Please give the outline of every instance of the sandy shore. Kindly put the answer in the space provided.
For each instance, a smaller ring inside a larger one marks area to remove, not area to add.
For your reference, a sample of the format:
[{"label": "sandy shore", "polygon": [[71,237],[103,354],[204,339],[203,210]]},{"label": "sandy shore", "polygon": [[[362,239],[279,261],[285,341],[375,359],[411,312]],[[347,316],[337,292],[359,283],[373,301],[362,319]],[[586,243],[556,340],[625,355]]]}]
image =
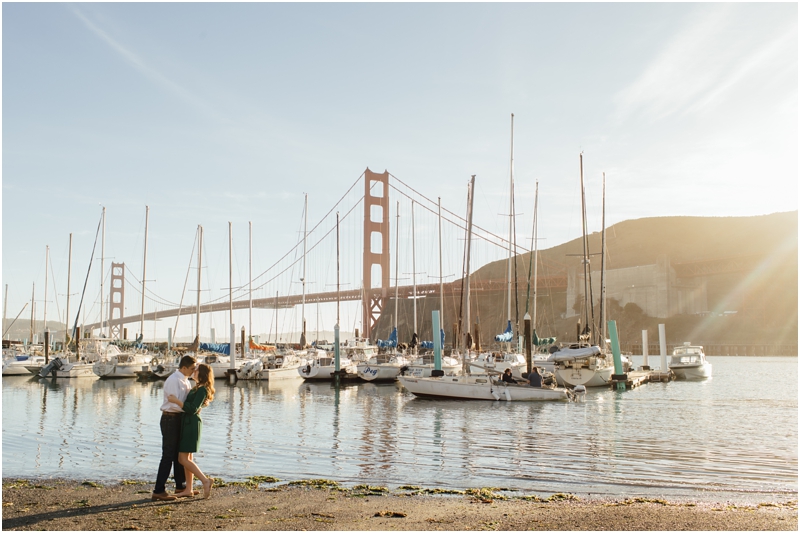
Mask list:
[{"label": "sandy shore", "polygon": [[485,530],[798,530],[797,501],[776,500],[748,506],[705,502],[670,502],[656,499],[582,500],[566,494],[556,494],[546,498],[502,495],[491,489],[464,491],[430,491],[418,487],[406,486],[390,491],[383,487],[358,486],[346,489],[331,481],[313,480],[273,484],[269,478],[257,478],[248,482],[227,483],[217,479],[210,499],[188,498],[167,502],[151,501],[152,483],[127,480],[118,483],[101,483],[64,480],[3,480],[3,530]]}]

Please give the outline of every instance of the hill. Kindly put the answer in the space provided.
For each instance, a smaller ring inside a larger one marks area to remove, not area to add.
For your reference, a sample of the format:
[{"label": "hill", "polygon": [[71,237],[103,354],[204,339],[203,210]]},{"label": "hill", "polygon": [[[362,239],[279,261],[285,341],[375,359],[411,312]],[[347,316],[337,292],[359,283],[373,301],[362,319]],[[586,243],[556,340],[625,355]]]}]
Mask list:
[{"label": "hill", "polygon": [[[797,345],[798,277],[798,212],[794,211],[753,217],[658,217],[629,220],[613,225],[606,230],[607,270],[655,264],[660,256],[665,256],[673,268],[705,268],[708,298],[708,313],[693,315],[678,315],[665,319],[646,316],[634,303],[623,307],[613,300],[609,301],[609,318],[617,320],[622,342],[641,342],[641,329],[647,329],[653,343],[657,338],[657,323],[666,323],[669,344],[687,341],[709,344],[738,344]],[[537,330],[543,335],[555,335],[565,340],[574,338],[578,318],[564,318],[567,309],[566,288],[560,287],[540,288],[537,298]],[[476,292],[472,293],[473,305],[472,316],[479,318],[483,344],[505,328],[506,296],[504,292]],[[570,267],[581,268],[582,237],[539,252],[539,277],[563,281]],[[524,316],[528,265],[531,254],[517,255],[519,317]],[[485,265],[473,273],[473,280],[505,279],[508,264],[502,260]],[[423,339],[431,339],[430,326],[427,322],[431,310],[438,308],[438,295],[430,295],[418,304],[419,317],[426,317],[420,333]],[[398,321],[401,341],[410,337],[410,318],[413,314],[413,301],[400,301]],[[449,342],[459,303],[453,297],[445,305],[445,331]],[[386,338],[391,329],[393,302],[383,307],[390,311],[382,316],[375,328],[378,337]],[[595,232],[588,237],[590,254],[601,250],[601,232]],[[600,256],[592,256],[592,269],[600,270]]]}]

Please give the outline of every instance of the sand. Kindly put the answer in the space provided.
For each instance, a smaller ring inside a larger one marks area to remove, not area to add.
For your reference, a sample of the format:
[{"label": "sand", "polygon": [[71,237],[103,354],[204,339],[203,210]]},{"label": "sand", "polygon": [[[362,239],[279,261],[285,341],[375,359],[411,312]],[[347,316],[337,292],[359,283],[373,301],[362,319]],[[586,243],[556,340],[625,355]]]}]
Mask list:
[{"label": "sand", "polygon": [[217,479],[210,499],[186,498],[168,502],[151,501],[152,482],[125,480],[115,483],[67,480],[3,479],[3,530],[291,530],[347,531],[432,530],[745,530],[798,530],[797,500],[787,501],[785,497],[750,505],[693,501],[672,502],[656,499],[583,500],[568,494],[556,494],[548,497],[512,496],[489,489],[444,493],[407,486],[390,491],[383,487],[360,486],[345,488],[326,480],[309,480],[290,483],[270,483],[268,477],[247,482],[229,483]]}]

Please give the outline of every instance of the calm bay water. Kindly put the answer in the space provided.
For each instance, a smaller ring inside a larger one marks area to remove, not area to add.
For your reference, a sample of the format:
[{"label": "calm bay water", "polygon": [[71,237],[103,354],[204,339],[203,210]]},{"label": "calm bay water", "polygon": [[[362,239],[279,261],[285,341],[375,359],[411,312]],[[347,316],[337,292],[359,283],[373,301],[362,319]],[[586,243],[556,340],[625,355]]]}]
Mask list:
[{"label": "calm bay water", "polygon": [[[531,494],[570,492],[580,496],[606,497],[660,496],[678,499],[753,501],[796,499],[798,475],[798,359],[794,357],[708,357],[714,368],[714,379],[698,382],[651,383],[623,393],[592,388],[581,403],[446,401],[417,399],[397,384],[362,383],[339,387],[293,380],[281,382],[240,382],[233,386],[218,382],[216,400],[203,411],[204,430],[197,462],[207,474],[229,480],[267,474],[285,481],[323,477],[347,484],[364,483],[394,487],[408,483],[428,487],[509,487]],[[160,456],[159,410],[164,382],[32,379],[27,377],[2,378],[2,476],[7,477],[66,478],[116,481],[124,478],[154,480]]]}]

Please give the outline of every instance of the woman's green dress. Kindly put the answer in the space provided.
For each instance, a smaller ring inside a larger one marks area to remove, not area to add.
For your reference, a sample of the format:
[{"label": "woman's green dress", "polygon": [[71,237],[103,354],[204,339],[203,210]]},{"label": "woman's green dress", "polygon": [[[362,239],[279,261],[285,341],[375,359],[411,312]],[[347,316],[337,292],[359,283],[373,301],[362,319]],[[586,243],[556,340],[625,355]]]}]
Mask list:
[{"label": "woman's green dress", "polygon": [[202,420],[198,414],[207,396],[207,387],[201,386],[192,389],[187,396],[183,406],[184,413],[179,448],[179,452],[188,453],[193,453],[198,450],[202,429]]}]

